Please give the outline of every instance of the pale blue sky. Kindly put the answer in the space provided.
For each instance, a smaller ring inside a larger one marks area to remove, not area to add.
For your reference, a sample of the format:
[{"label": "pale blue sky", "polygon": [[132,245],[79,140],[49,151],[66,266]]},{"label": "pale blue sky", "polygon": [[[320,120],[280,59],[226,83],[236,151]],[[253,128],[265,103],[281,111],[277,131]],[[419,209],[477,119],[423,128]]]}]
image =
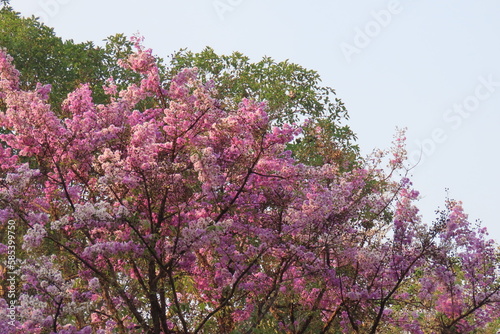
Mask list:
[{"label": "pale blue sky", "polygon": [[472,220],[481,219],[493,238],[500,242],[500,220],[496,211],[500,209],[500,177],[498,172],[500,135],[500,6],[499,0],[471,1],[450,0],[444,1],[417,0],[405,1],[331,1],[197,0],[175,1],[132,0],[112,1],[78,0],[11,0],[12,6],[26,16],[38,15],[61,36],[78,42],[90,40],[100,44],[103,39],[115,33],[133,34],[138,32],[145,37],[145,45],[152,48],[156,54],[164,57],[181,48],[199,51],[206,46],[211,46],[219,53],[241,52],[256,60],[266,55],[278,60],[287,59],[319,72],[325,84],[333,87],[346,105],[351,117],[349,124],[357,134],[364,153],[369,153],[375,148],[389,148],[396,127],[408,127],[408,148],[415,162],[422,151],[421,163],[412,171],[415,186],[422,194],[420,206],[425,219],[430,222],[434,217],[433,210],[443,206],[447,187],[451,198],[462,200]]}]

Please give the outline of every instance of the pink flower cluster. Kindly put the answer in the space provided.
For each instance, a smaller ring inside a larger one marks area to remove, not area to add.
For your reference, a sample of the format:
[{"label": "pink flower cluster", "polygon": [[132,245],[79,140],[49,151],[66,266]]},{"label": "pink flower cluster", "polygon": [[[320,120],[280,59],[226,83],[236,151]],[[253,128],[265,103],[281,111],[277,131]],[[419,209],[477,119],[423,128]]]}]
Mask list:
[{"label": "pink flower cluster", "polygon": [[387,156],[382,153],[346,171],[333,163],[315,167],[298,163],[286,146],[302,131],[299,125],[272,126],[266,112],[266,104],[246,99],[229,111],[214,96],[214,86],[200,82],[196,69],[185,69],[168,83],[161,83],[155,58],[136,41],[137,51],[120,64],[140,74],[139,81],[120,91],[111,79],[106,88],[111,98],[108,104],[94,104],[90,86],[85,84],[68,95],[61,108],[65,116],[58,115],[47,102],[51,87],[39,85],[35,91],[19,90],[19,76],[6,52],[0,50],[0,96],[7,109],[0,111],[0,141],[0,217],[17,220],[24,249],[28,253],[20,269],[20,298],[14,327],[10,326],[6,301],[0,298],[0,331],[40,333],[160,333],[249,332],[266,328],[289,333],[321,332],[377,332],[383,328],[419,333],[458,330],[465,333],[500,316],[500,295],[498,251],[483,229],[471,226],[460,202],[449,201],[446,213],[433,225],[423,223],[415,203],[419,197],[405,173],[404,133],[399,133],[389,158],[389,172],[384,172],[379,163]]}]

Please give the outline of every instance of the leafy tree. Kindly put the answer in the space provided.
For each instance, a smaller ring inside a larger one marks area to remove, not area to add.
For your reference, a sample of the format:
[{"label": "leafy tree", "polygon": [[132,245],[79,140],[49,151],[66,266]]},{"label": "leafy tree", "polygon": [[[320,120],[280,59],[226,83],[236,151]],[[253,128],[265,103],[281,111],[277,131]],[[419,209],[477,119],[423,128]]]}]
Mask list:
[{"label": "leafy tree", "polygon": [[[120,63],[124,69],[136,72],[139,79],[122,89],[110,80],[104,90],[109,102],[95,104],[90,85],[82,85],[67,96],[58,108],[51,108],[48,88],[23,89],[18,71],[12,66],[12,58],[0,51],[0,98],[5,102],[5,111],[0,113],[0,125],[10,131],[0,136],[0,211],[2,236],[13,221],[22,240],[16,240],[29,257],[19,257],[14,319],[9,317],[12,298],[5,294],[0,301],[0,329],[2,333],[262,333],[355,333],[402,332],[470,333],[500,317],[500,289],[498,253],[495,243],[486,239],[485,229],[470,225],[459,201],[449,201],[440,219],[429,226],[421,222],[415,203],[418,195],[405,175],[403,133],[399,134],[389,155],[387,173],[380,164],[383,153],[347,169],[335,162],[302,164],[286,149],[301,132],[301,126],[278,122],[269,104],[232,96],[226,101],[215,84],[193,69],[184,69],[164,82],[152,53],[136,42],[137,51]],[[3,237],[0,253],[9,254],[12,239]]]},{"label": "leafy tree", "polygon": [[106,55],[104,50],[97,47],[91,42],[81,43],[75,43],[71,40],[64,41],[55,35],[54,30],[41,23],[34,17],[24,18],[10,7],[3,7],[0,11],[0,48],[6,49],[14,58],[17,69],[21,71],[21,88],[26,89],[34,89],[39,82],[52,85],[51,103],[55,106],[60,105],[67,94],[82,84],[89,83],[93,90],[94,97],[97,102],[103,102],[105,95],[101,87],[104,82],[109,76],[108,69],[103,61]]},{"label": "leafy tree", "polygon": [[[310,120],[304,128],[303,135],[288,145],[296,158],[305,163],[319,165],[329,162],[335,162],[348,171],[359,159],[359,151],[355,143],[355,136],[348,126],[342,123],[349,117],[345,107],[332,88],[322,86],[318,73],[287,61],[277,62],[267,56],[257,62],[250,62],[249,58],[237,52],[230,55],[218,55],[210,47],[198,53],[189,52],[184,50],[174,53],[167,64],[158,57],[157,62],[162,82],[168,83],[182,68],[198,67],[199,79],[206,83],[211,80],[217,89],[216,97],[220,99],[223,107],[236,108],[242,98],[248,98],[258,101],[267,101],[269,116],[275,124],[292,123],[306,118]],[[52,92],[50,98],[51,105],[57,108],[70,92],[85,83],[89,83],[92,89],[93,98],[96,103],[108,102],[102,87],[111,76],[115,82],[121,90],[138,80],[139,76],[131,70],[117,66],[117,61],[128,57],[133,51],[134,43],[121,34],[117,34],[108,38],[104,47],[97,47],[91,42],[77,44],[70,40],[65,41],[55,35],[54,31],[34,18],[23,18],[9,7],[4,7],[0,12],[0,47],[7,49],[8,53],[13,56],[17,69],[21,71],[21,86],[25,89],[34,89],[38,81],[52,85]]]},{"label": "leafy tree", "polygon": [[348,119],[348,113],[342,101],[335,97],[335,91],[330,87],[322,86],[319,74],[315,71],[306,69],[289,61],[275,62],[271,57],[265,57],[257,62],[250,62],[249,58],[238,52],[228,55],[217,55],[212,48],[207,48],[198,53],[182,50],[173,55],[169,69],[170,78],[183,68],[197,68],[200,79],[204,82],[212,81],[217,89],[216,97],[220,99],[225,107],[235,108],[243,98],[248,98],[258,101],[266,101],[268,114],[272,121],[278,124],[298,122],[300,120],[308,119],[301,137],[289,145],[297,159],[308,164],[319,165],[330,162],[337,162],[341,167],[349,168],[358,158],[358,148],[354,142],[356,138],[354,134],[347,125],[342,125],[343,121]]}]

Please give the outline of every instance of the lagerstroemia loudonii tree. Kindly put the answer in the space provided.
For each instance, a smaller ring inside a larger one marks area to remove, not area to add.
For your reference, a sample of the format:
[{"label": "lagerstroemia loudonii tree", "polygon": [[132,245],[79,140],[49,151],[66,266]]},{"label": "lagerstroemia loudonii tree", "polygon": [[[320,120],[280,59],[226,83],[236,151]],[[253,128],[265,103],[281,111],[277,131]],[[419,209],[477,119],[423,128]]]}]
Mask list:
[{"label": "lagerstroemia loudonii tree", "polygon": [[19,76],[6,52],[0,52],[0,98],[6,109],[0,113],[0,123],[4,130],[0,152],[0,213],[3,259],[8,252],[7,221],[16,222],[16,295],[14,318],[9,308],[12,302],[4,290],[0,302],[0,332],[5,333],[354,333],[379,333],[406,330],[412,333],[466,333],[482,327],[500,315],[498,251],[482,229],[470,225],[459,201],[447,201],[447,209],[433,225],[422,224],[414,203],[418,195],[404,175],[404,151],[402,135],[398,136],[389,158],[389,171],[383,172],[380,155],[360,167],[341,172],[337,165],[308,166],[296,162],[285,148],[301,131],[298,125],[273,126],[266,114],[266,104],[243,99],[235,110],[226,110],[215,97],[214,86],[198,81],[195,68],[183,70],[169,83],[160,82],[153,56],[138,44],[136,53],[120,64],[139,73],[143,80],[119,91],[111,79],[105,90],[111,100],[106,104],[93,104],[89,85],[82,85],[61,104],[67,118],[58,118],[47,102],[51,87],[39,85],[35,91],[19,90]]}]

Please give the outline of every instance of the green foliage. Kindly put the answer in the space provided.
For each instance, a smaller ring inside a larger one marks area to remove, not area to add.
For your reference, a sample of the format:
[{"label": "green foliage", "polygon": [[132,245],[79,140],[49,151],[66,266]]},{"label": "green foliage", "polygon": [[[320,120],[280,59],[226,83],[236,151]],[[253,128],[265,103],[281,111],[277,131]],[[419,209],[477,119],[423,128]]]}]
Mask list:
[{"label": "green foliage", "polygon": [[[207,47],[199,53],[183,50],[174,53],[169,62],[164,62],[161,58],[157,58],[161,81],[167,82],[183,68],[197,67],[203,82],[213,81],[216,87],[218,96],[225,108],[237,108],[238,103],[244,98],[267,102],[269,114],[275,124],[291,123],[309,120],[302,136],[289,146],[298,160],[309,165],[321,165],[325,163],[337,163],[342,169],[350,170],[359,159],[359,149],[354,143],[356,138],[351,129],[341,123],[348,118],[347,110],[332,88],[321,85],[321,78],[317,72],[287,61],[277,62],[267,56],[256,62],[251,62],[249,58],[238,52],[227,55],[219,55],[211,48]],[[109,36],[104,47],[97,47],[92,42],[78,43],[57,37],[53,29],[46,26],[35,18],[24,18],[7,6],[0,11],[0,47],[5,48],[14,59],[16,68],[21,72],[22,89],[33,89],[38,82],[52,84],[51,105],[58,107],[68,94],[83,83],[89,83],[93,92],[93,98],[96,103],[105,103],[108,99],[102,88],[108,78],[112,77],[120,89],[139,80],[140,75],[117,65],[118,59],[126,59],[134,50],[134,43],[123,34]]]},{"label": "green foliage", "polygon": [[331,101],[334,89],[320,86],[321,79],[316,71],[309,70],[288,61],[276,62],[271,57],[266,57],[255,63],[250,62],[249,58],[238,52],[235,52],[228,56],[224,55],[217,55],[212,48],[208,47],[198,53],[182,50],[173,55],[170,70],[170,75],[175,75],[182,68],[197,67],[203,81],[213,80],[218,90],[218,95],[231,107],[243,98],[249,98],[259,101],[267,101],[270,115],[279,123],[291,123],[299,121],[300,116],[315,119],[330,114],[338,120],[347,116],[347,112],[344,106],[338,101]]},{"label": "green foliage", "polygon": [[104,50],[95,46],[92,42],[76,43],[71,40],[64,41],[55,35],[54,30],[41,23],[34,17],[24,18],[7,6],[0,10],[0,47],[5,49],[15,60],[15,66],[21,73],[22,89],[33,89],[38,82],[52,84],[51,104],[55,106],[60,104],[67,94],[83,83],[89,83],[94,91],[96,101],[103,101],[105,97],[101,86],[108,73],[102,60],[104,56]]},{"label": "green foliage", "polygon": [[248,98],[259,101],[266,101],[269,108],[268,112],[276,124],[291,123],[302,121],[307,118],[310,122],[304,128],[303,136],[295,141],[289,148],[294,152],[295,158],[306,164],[317,165],[336,162],[346,169],[350,169],[359,156],[359,149],[354,143],[356,136],[348,126],[342,125],[343,121],[348,119],[348,112],[340,99],[336,98],[334,88],[321,86],[321,79],[318,73],[288,61],[277,62],[267,56],[256,62],[251,62],[249,58],[238,52],[234,52],[230,55],[218,55],[212,48],[208,47],[198,53],[182,50],[173,55],[167,74],[171,77],[178,73],[181,68],[197,67],[201,78],[205,82],[212,80],[216,86],[219,98],[223,101],[228,108],[235,108],[238,102],[243,98]]}]

